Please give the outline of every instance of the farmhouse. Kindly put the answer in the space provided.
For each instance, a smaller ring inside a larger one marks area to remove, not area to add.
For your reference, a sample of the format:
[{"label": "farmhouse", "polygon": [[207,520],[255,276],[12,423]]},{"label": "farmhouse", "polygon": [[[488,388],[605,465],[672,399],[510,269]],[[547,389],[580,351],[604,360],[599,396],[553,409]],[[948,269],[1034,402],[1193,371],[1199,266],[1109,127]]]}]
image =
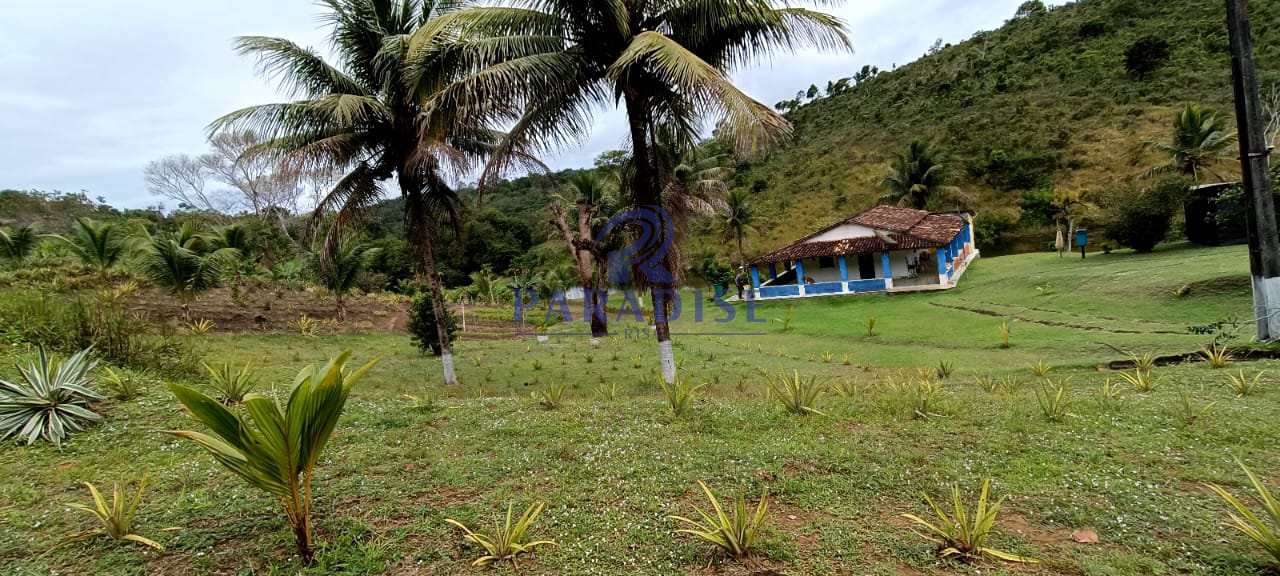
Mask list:
[{"label": "farmhouse", "polygon": [[978,255],[973,236],[973,214],[968,212],[937,212],[881,205],[852,216],[753,260],[750,264],[751,281],[757,299],[780,299],[812,296],[945,289],[954,286],[968,266]]}]

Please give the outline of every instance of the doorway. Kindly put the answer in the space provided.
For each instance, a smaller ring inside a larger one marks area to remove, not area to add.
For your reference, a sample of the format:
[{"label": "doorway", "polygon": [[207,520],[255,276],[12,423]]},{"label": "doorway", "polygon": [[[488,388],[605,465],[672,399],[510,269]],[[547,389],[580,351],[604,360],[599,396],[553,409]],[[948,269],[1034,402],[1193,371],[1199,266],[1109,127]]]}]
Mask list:
[{"label": "doorway", "polygon": [[862,279],[871,279],[876,277],[874,258],[872,254],[866,253],[858,254],[859,277]]}]

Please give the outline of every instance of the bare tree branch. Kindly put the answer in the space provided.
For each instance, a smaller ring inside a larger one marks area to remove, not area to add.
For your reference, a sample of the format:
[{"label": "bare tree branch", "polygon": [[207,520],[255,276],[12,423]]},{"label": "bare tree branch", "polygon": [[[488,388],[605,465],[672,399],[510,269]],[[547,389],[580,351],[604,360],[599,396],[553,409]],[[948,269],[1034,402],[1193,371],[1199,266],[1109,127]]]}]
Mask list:
[{"label": "bare tree branch", "polygon": [[1261,99],[1264,122],[1264,133],[1269,144],[1274,145],[1280,140],[1280,82],[1274,82]]},{"label": "bare tree branch", "polygon": [[220,213],[225,213],[235,208],[235,200],[224,191],[210,191],[208,185],[212,175],[207,165],[213,160],[209,155],[196,158],[183,154],[167,156],[149,163],[144,170],[145,179],[148,189],[153,195],[172,200],[178,203],[178,207]]}]

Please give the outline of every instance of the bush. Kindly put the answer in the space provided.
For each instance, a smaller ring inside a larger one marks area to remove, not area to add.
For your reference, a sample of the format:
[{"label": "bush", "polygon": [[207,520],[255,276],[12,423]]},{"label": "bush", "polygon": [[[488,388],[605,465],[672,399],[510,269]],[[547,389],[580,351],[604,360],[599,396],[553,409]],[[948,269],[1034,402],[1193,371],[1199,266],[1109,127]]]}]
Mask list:
[{"label": "bush", "polygon": [[1181,204],[1180,200],[1185,186],[1181,180],[1175,178],[1163,182],[1150,189],[1136,191],[1131,189],[1119,192],[1106,199],[1103,218],[1103,226],[1106,237],[1123,246],[1131,248],[1138,252],[1150,252],[1157,244],[1165,239],[1171,227],[1173,218]]},{"label": "bush", "polygon": [[1137,39],[1125,52],[1125,67],[1132,76],[1138,79],[1145,79],[1153,72],[1162,66],[1169,59],[1170,47],[1167,41],[1159,37],[1150,35]]},{"label": "bush", "polygon": [[[408,328],[414,341],[424,354],[429,350],[433,355],[439,356],[442,352],[438,336],[435,312],[429,292],[419,292],[414,295],[410,306]],[[446,324],[449,340],[453,342],[457,329],[457,320],[446,311]]]},{"label": "bush", "polygon": [[1008,212],[995,211],[979,213],[975,218],[974,226],[976,239],[979,249],[984,249],[1000,245],[1005,234],[1015,228],[1018,222],[1018,217]]}]

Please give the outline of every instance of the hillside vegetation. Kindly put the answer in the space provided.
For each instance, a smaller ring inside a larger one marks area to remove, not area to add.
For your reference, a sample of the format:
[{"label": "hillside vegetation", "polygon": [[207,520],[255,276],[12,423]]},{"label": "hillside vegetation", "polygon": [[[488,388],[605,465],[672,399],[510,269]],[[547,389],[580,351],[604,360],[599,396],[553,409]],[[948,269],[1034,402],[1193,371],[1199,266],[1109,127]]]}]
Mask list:
[{"label": "hillside vegetation", "polygon": [[[1217,108],[1232,128],[1229,47],[1223,3],[1190,1],[1086,0],[1046,10],[1031,2],[999,30],[980,32],[958,45],[941,47],[910,64],[869,77],[834,95],[814,98],[789,112],[796,134],[787,148],[737,174],[736,185],[754,191],[760,217],[760,236],[751,242],[756,251],[767,250],[798,237],[800,233],[876,203],[891,158],[915,138],[928,141],[949,155],[948,169],[952,182],[974,197],[974,207],[1016,212],[1025,192],[1057,187],[1097,194],[1140,175],[1157,160],[1154,156],[1134,159],[1134,151],[1144,140],[1168,141],[1175,111],[1190,102]],[[1251,15],[1261,83],[1265,88],[1280,79],[1280,6],[1254,1]],[[1168,56],[1145,75],[1134,74],[1126,64],[1126,51],[1144,37],[1166,41]],[[1226,160],[1217,171],[1229,179],[1237,169]]]}]

